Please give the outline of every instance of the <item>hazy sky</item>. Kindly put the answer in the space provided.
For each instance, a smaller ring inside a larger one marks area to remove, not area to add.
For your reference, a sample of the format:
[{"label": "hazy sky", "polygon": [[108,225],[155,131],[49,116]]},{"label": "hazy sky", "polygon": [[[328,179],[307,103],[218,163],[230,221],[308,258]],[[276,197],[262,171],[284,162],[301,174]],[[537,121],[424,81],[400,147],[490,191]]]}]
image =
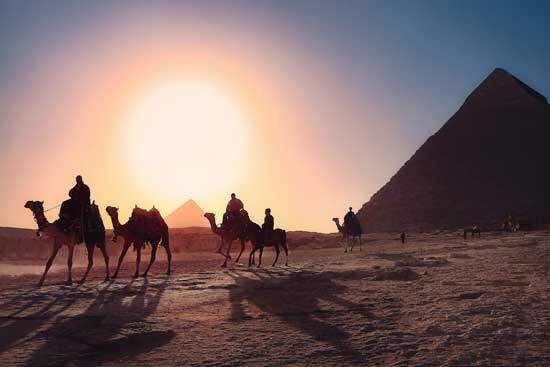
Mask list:
[{"label": "hazy sky", "polygon": [[[257,222],[263,221],[263,208],[271,207],[279,227],[333,232],[332,216],[343,216],[349,204],[357,209],[452,115],[475,86],[496,67],[503,67],[543,94],[550,95],[550,1],[87,1],[0,1],[0,226],[34,226],[31,213],[22,207],[27,199],[45,200],[45,208],[64,200],[76,174],[82,174],[99,206],[118,205],[124,218],[135,204],[145,207],[155,205],[166,215],[190,197],[205,210],[221,214],[230,192],[237,192]],[[56,209],[48,214],[52,220],[57,214]]]}]

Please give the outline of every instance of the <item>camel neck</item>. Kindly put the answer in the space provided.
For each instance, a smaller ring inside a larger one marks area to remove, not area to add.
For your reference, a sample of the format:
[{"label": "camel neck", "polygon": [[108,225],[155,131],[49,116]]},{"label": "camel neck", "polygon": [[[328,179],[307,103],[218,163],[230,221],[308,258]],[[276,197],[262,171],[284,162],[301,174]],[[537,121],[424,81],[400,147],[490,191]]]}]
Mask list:
[{"label": "camel neck", "polygon": [[118,214],[113,214],[112,216],[111,214],[112,225],[113,223],[113,228],[115,235],[121,235],[123,231],[123,228],[119,221]]},{"label": "camel neck", "polygon": [[215,234],[219,234],[221,233],[220,228],[216,225],[215,220],[214,218],[208,218],[209,224],[210,222],[211,229]]},{"label": "camel neck", "polygon": [[43,212],[37,212],[39,213],[35,213],[35,219],[39,230],[42,230],[49,225],[49,223]]}]

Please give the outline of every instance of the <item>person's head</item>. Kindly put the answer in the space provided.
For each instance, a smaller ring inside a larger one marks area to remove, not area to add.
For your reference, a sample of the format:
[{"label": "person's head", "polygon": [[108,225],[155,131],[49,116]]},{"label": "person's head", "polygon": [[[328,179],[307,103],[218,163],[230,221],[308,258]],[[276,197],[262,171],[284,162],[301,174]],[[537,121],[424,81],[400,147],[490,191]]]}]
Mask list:
[{"label": "person's head", "polygon": [[271,213],[271,209],[270,208],[266,208],[265,210],[265,214],[268,215]]},{"label": "person's head", "polygon": [[232,199],[236,198],[236,197],[235,193],[231,193],[231,197]]},{"label": "person's head", "polygon": [[349,207],[349,211],[352,212],[352,207]]},{"label": "person's head", "polygon": [[76,183],[78,184],[82,184],[83,182],[82,176],[81,175],[77,175],[75,179],[76,179]]}]

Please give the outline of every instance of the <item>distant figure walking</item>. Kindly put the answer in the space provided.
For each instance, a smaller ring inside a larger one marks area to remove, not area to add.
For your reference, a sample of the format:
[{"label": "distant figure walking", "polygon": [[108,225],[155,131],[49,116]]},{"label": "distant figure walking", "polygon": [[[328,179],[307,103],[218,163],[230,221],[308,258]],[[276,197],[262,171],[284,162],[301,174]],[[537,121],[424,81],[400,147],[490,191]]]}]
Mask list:
[{"label": "distant figure walking", "polygon": [[474,237],[477,232],[478,238],[481,238],[481,232],[480,228],[476,225],[475,225],[470,228],[464,228],[464,239],[467,239],[468,232],[470,232],[472,237],[473,239]]},{"label": "distant figure walking", "polygon": [[402,244],[404,244],[406,239],[406,235],[405,232],[402,232],[400,236]]}]

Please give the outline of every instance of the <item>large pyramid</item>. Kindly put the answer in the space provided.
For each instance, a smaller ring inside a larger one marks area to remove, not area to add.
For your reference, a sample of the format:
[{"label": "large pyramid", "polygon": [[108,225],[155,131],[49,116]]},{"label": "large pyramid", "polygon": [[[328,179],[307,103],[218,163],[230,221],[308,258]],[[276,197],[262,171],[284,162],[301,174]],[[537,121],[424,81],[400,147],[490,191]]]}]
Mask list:
[{"label": "large pyramid", "polygon": [[370,232],[387,231],[449,229],[477,224],[486,225],[499,225],[508,211],[517,216],[529,217],[531,221],[540,224],[550,224],[550,107],[546,98],[503,69],[495,69],[467,98],[461,107],[438,132],[431,136],[390,180],[359,210],[358,215],[365,229]]},{"label": "large pyramid", "polygon": [[166,222],[169,228],[183,228],[196,226],[200,227],[204,227],[208,226],[208,222],[204,217],[204,213],[202,209],[191,198],[166,217]]}]

